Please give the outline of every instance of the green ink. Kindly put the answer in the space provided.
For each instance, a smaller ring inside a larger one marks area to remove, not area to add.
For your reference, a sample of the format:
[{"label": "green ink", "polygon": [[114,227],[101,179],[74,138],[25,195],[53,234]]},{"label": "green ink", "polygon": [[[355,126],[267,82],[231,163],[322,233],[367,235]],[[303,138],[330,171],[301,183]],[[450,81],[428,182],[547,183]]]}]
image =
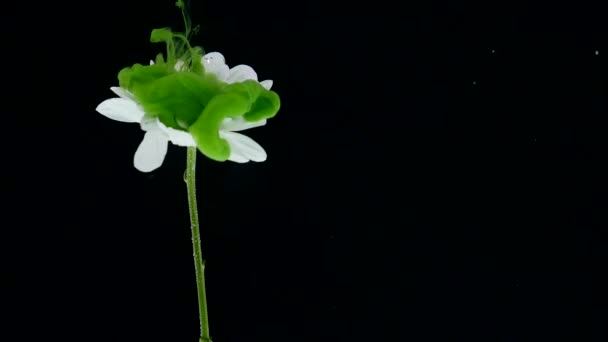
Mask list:
[{"label": "green ink", "polygon": [[186,28],[185,34],[172,32],[169,28],[153,29],[150,38],[151,42],[164,42],[166,46],[166,59],[161,53],[157,56],[153,65],[136,64],[120,71],[118,75],[119,85],[133,94],[148,116],[157,117],[166,126],[187,132],[191,134],[199,150],[208,157],[217,161],[226,161],[230,155],[230,146],[219,134],[220,126],[224,118],[242,117],[247,121],[254,122],[270,118],[276,115],[280,107],[280,100],[278,94],[265,88],[258,82],[251,80],[230,84],[221,81],[214,75],[205,73],[202,61],[203,49],[199,47],[192,47],[188,36],[197,31],[191,29],[190,19],[182,0],[175,3],[182,11]]}]

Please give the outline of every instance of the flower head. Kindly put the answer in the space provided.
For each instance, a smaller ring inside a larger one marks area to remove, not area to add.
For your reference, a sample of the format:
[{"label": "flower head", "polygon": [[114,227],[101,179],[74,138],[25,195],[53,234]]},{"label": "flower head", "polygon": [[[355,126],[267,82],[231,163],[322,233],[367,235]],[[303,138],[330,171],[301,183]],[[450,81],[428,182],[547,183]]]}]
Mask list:
[{"label": "flower head", "polygon": [[[128,70],[130,79],[120,78],[122,86],[110,88],[118,97],[105,100],[97,108],[98,112],[111,119],[123,122],[139,123],[142,130],[146,132],[134,156],[134,167],[143,172],[150,172],[161,166],[167,152],[168,142],[181,146],[198,146],[203,153],[216,160],[228,160],[240,163],[251,161],[261,162],[266,160],[267,156],[265,150],[251,138],[236,132],[265,125],[267,117],[273,116],[279,108],[278,97],[275,92],[269,92],[273,82],[269,79],[258,83],[257,73],[250,66],[240,65],[230,68],[226,65],[224,56],[216,51],[203,55],[199,63],[204,69],[203,77],[194,73],[195,86],[202,87],[198,98],[194,98],[194,104],[189,103],[193,91],[200,90],[191,86],[185,90],[175,86],[170,77],[176,73],[192,73],[186,66],[184,60],[177,60],[172,67],[175,71],[162,76],[148,87],[131,87],[140,97],[127,88],[136,79],[138,70],[137,65]],[[269,93],[275,95],[267,98],[260,96],[248,102],[247,98],[252,82]],[[227,113],[221,112],[234,103],[238,103],[244,99],[245,108]],[[184,112],[193,107],[192,115],[180,117],[180,108],[184,108]],[[268,102],[272,106],[270,116],[257,108],[269,107]],[[204,88],[208,83],[211,90]],[[228,105],[221,103],[222,98]],[[256,114],[256,110],[264,115]],[[152,60],[150,66],[155,64]],[[186,97],[181,97],[184,92]]]}]

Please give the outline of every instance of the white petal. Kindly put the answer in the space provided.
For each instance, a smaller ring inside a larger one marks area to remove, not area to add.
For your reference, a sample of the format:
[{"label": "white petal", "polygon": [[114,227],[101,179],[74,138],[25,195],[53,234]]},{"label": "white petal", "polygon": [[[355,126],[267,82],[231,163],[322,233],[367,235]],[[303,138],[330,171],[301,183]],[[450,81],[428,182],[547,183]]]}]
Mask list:
[{"label": "white petal", "polygon": [[225,66],[225,59],[223,55],[221,53],[217,52],[208,52],[210,53],[206,53],[203,57],[203,61],[205,64],[216,65],[220,65],[224,64]]},{"label": "white petal", "polygon": [[175,70],[177,71],[181,71],[183,66],[184,66],[184,61],[180,60],[178,60],[175,65]]},{"label": "white petal", "polygon": [[172,128],[165,125],[157,119],[157,124],[161,131],[163,131],[170,141],[174,144],[180,146],[196,146],[196,144],[192,137],[190,133]]},{"label": "white petal", "polygon": [[134,158],[134,164],[135,168],[142,172],[149,172],[154,170],[161,166],[167,153],[168,142],[166,137],[163,132],[157,131],[148,131],[145,135],[136,152]]},{"label": "white petal", "polygon": [[117,95],[121,98],[125,99],[129,99],[135,101],[135,97],[132,93],[125,89],[120,87],[111,87],[110,89]]},{"label": "white petal", "polygon": [[265,119],[255,122],[251,122],[247,121],[241,117],[235,118],[225,118],[221,125],[220,130],[227,131],[240,131],[252,128],[263,126],[266,124],[267,120]]},{"label": "white petal", "polygon": [[112,98],[102,102],[96,109],[98,112],[107,117],[114,120],[124,122],[140,122],[140,121],[144,115],[144,113],[139,107],[137,103],[131,100],[122,98]]},{"label": "white petal", "polygon": [[226,81],[228,84],[232,83],[241,82],[247,80],[253,80],[257,81],[257,75],[254,70],[250,66],[244,65],[238,65],[230,69],[230,73]]},{"label": "white petal", "polygon": [[225,82],[229,74],[229,69],[225,62],[224,56],[220,53],[216,52],[206,53],[202,58],[202,63],[206,73],[214,74],[220,81]]},{"label": "white petal", "polygon": [[155,64],[153,60],[150,60],[150,65],[154,65]]},{"label": "white petal", "polygon": [[266,80],[259,83],[265,88],[265,89],[270,90],[273,84],[273,80]]},{"label": "white petal", "polygon": [[140,126],[142,130],[147,132],[151,131],[155,131],[159,132],[162,130],[159,126],[160,121],[159,121],[158,117],[156,117],[144,116],[140,122]]},{"label": "white petal", "polygon": [[191,134],[190,133],[168,127],[168,135],[171,142],[176,145],[181,146],[191,147],[192,146],[197,146]]},{"label": "white petal", "polygon": [[231,154],[229,160],[240,163],[250,161],[248,160],[259,162],[265,161],[267,157],[265,150],[257,143],[252,139],[239,133],[220,131],[220,136],[228,142],[231,150]]}]

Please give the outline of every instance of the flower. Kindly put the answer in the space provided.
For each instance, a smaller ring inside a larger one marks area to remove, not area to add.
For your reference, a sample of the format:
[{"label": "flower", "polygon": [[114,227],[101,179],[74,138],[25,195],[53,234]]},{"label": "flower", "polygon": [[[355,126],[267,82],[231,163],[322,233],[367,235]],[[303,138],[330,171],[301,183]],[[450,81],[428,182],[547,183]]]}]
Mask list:
[{"label": "flower", "polygon": [[[165,126],[157,117],[148,117],[134,95],[127,90],[120,87],[109,88],[120,97],[107,99],[98,105],[96,109],[100,114],[117,121],[132,123],[140,123],[141,129],[146,132],[142,141],[136,151],[134,158],[134,167],[143,172],[151,172],[162,165],[167,152],[169,142],[179,146],[197,146],[190,133]],[[261,162],[266,160],[267,155],[264,149],[252,139],[242,134],[235,132],[265,125],[266,119],[255,122],[250,122],[240,118],[225,118],[220,128],[219,135],[230,145],[230,155],[228,160],[239,163],[251,161]],[[223,55],[217,52],[212,52],[202,56],[202,61],[205,68],[205,72],[214,74],[219,80],[229,84],[250,80],[258,81],[257,75],[251,66],[244,65],[238,65],[232,68],[228,68]],[[266,80],[259,83],[268,91],[273,84],[273,80]],[[181,69],[183,63],[177,62],[176,67],[177,71]]]}]

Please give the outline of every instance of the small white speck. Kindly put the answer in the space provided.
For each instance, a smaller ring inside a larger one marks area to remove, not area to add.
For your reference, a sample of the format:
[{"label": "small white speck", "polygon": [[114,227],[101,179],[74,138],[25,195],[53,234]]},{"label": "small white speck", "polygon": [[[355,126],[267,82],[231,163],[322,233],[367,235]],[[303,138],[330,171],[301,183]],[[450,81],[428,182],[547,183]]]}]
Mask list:
[{"label": "small white speck", "polygon": [[473,81],[473,85],[476,85],[476,81]]},{"label": "small white speck", "polygon": [[597,49],[595,52],[595,55],[599,55],[599,51]]},{"label": "small white speck", "polygon": [[495,50],[490,51],[494,54],[495,52]]}]

